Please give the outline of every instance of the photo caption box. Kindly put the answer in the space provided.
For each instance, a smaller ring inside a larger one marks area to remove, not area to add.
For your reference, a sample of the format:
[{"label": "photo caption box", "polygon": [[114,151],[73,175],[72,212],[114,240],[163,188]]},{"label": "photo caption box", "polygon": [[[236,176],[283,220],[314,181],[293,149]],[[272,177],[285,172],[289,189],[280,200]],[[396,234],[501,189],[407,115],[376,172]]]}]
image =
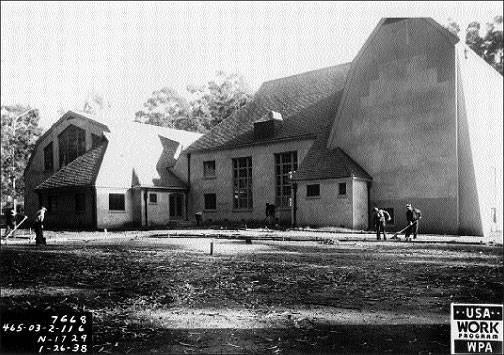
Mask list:
[{"label": "photo caption box", "polygon": [[37,311],[11,312],[7,311],[0,314],[0,353],[92,353],[92,316],[91,312],[51,312]]},{"label": "photo caption box", "polygon": [[495,304],[457,304],[451,303],[451,354],[502,354],[503,348],[503,305]]}]

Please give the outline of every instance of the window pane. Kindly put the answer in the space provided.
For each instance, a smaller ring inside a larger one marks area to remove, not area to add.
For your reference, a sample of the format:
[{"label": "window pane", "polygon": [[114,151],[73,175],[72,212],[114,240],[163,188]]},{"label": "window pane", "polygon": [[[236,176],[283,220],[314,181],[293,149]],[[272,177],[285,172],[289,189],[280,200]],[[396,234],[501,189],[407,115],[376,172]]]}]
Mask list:
[{"label": "window pane", "polygon": [[117,210],[124,211],[125,209],[125,195],[123,194],[109,194],[109,210]]}]

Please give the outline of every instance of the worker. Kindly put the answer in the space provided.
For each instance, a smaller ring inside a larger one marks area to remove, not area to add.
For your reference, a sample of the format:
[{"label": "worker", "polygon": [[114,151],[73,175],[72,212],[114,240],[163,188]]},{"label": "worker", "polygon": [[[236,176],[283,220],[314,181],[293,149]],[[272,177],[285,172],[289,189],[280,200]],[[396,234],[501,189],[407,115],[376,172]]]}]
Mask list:
[{"label": "worker", "polygon": [[37,246],[40,245],[46,245],[46,239],[43,235],[43,224],[45,217],[45,213],[47,210],[43,205],[41,209],[37,211],[35,218],[34,226],[36,237],[35,241]]},{"label": "worker", "polygon": [[[5,210],[6,224],[6,229],[5,233],[4,238],[7,238],[11,232],[12,231],[16,228],[16,212],[13,207],[10,207]],[[14,234],[14,232],[11,233]]]},{"label": "worker", "polygon": [[419,227],[419,221],[422,217],[421,211],[419,209],[415,208],[410,204],[407,204],[406,207],[407,210],[406,215],[407,221],[409,225],[405,232],[405,240],[408,241],[412,239],[410,237],[412,233],[413,235],[413,239],[416,239],[418,233]]},{"label": "worker", "polygon": [[387,240],[386,235],[385,228],[386,222],[391,220],[391,216],[390,215],[386,210],[380,209],[378,207],[374,207],[373,210],[374,220],[376,232],[377,240],[381,240],[381,233],[383,233],[383,236],[384,240]]}]

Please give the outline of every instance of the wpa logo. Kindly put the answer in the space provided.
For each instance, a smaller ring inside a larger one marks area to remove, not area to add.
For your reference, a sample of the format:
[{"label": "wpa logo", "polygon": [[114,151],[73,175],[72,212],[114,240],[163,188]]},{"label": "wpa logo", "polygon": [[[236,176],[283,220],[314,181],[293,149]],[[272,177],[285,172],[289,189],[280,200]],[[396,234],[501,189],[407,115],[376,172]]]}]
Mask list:
[{"label": "wpa logo", "polygon": [[503,348],[503,305],[487,304],[451,304],[451,354],[502,354]]}]

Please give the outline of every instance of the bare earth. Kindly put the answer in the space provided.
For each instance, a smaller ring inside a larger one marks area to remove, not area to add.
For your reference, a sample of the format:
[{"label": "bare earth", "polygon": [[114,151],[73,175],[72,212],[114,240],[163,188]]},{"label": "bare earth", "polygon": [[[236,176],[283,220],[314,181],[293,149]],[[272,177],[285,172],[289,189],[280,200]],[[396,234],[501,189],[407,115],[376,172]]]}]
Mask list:
[{"label": "bare earth", "polygon": [[[1,310],[89,310],[94,314],[94,352],[223,353],[439,353],[449,353],[449,311],[451,302],[488,303],[503,303],[503,255],[501,246],[456,244],[353,241],[343,241],[327,244],[317,241],[288,241],[254,240],[251,245],[242,240],[149,237],[129,232],[115,235],[92,234],[81,238],[52,238],[46,248],[38,248],[26,241],[2,244],[0,264]],[[209,255],[210,241],[214,241],[214,255]]]}]

